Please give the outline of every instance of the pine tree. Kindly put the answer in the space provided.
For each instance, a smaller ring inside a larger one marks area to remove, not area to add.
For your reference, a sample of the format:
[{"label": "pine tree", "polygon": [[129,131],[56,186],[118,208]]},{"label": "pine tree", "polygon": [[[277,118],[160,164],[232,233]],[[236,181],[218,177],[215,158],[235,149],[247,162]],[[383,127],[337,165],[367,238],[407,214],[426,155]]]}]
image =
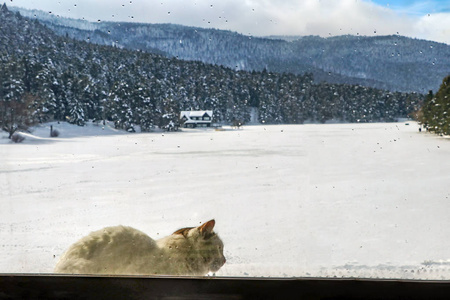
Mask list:
[{"label": "pine tree", "polygon": [[435,132],[439,134],[450,135],[450,76],[447,76],[444,80],[439,90],[436,94],[436,101],[434,107],[434,118],[436,123],[435,126]]},{"label": "pine tree", "polygon": [[430,131],[434,132],[438,134],[450,135],[450,76],[447,76],[443,81],[438,91],[434,96],[431,90],[425,99],[422,107],[419,113],[419,121]]}]

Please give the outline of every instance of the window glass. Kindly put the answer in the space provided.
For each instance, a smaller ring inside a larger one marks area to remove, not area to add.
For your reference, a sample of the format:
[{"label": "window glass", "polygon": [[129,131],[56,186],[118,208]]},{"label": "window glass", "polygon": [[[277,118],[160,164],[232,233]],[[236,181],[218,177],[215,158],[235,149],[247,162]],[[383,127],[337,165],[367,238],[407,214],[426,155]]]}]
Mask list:
[{"label": "window glass", "polygon": [[75,273],[201,275],[257,277],[350,277],[450,280],[450,220],[450,77],[450,5],[442,1],[380,1],[282,0],[258,1],[172,0],[46,1],[10,0],[0,8],[0,180],[1,184],[0,237],[0,273]]}]

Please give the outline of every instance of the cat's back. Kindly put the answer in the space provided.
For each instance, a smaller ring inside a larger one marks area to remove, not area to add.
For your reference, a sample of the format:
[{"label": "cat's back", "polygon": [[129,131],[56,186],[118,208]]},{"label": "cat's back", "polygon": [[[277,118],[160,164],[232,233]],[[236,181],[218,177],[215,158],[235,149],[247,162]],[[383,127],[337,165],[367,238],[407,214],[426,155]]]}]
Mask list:
[{"label": "cat's back", "polygon": [[[144,233],[134,228],[120,225],[120,226],[107,227],[89,234],[70,246],[68,250],[63,255],[55,268],[55,272],[60,273],[115,273],[115,270],[133,262],[154,252],[157,248],[155,241]],[[99,269],[99,266],[108,266],[108,270]]]},{"label": "cat's back", "polygon": [[141,231],[131,227],[119,225],[119,226],[106,227],[102,229],[95,231],[84,237],[74,244],[68,249],[68,253],[76,251],[78,256],[89,258],[101,252],[108,251],[110,254],[113,248],[115,252],[123,248],[128,248],[126,249],[144,247],[144,248],[155,245],[155,241],[146,234]]}]

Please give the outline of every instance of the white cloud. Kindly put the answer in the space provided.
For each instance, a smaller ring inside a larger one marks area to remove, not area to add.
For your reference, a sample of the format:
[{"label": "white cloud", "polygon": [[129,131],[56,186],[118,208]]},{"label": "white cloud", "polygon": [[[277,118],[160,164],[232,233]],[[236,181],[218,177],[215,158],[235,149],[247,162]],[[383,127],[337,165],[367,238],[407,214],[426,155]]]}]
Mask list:
[{"label": "white cloud", "polygon": [[411,14],[385,6],[378,5],[368,0],[220,0],[159,0],[155,1],[141,0],[74,0],[70,3],[61,1],[57,3],[53,0],[41,0],[37,1],[23,0],[14,0],[13,5],[51,10],[56,14],[76,18],[85,18],[92,21],[101,20],[132,21],[150,23],[173,23],[192,26],[225,29],[258,36],[271,35],[318,35],[323,36],[349,34],[374,35],[400,34],[408,36],[434,40],[449,43],[449,14],[432,14],[431,17]]},{"label": "white cloud", "polygon": [[414,31],[417,35],[417,37],[437,41],[442,42],[450,45],[450,13],[438,13],[436,14],[432,14],[419,18],[415,25]]},{"label": "white cloud", "polygon": [[266,0],[256,1],[235,1],[227,1],[227,7],[224,3],[218,5],[219,11],[224,11],[231,16],[226,24],[218,22],[214,19],[214,10],[209,15],[212,20],[211,24],[215,27],[233,30],[248,34],[259,35],[319,35],[323,36],[347,34],[380,35],[402,33],[408,32],[413,23],[412,19],[404,15],[399,15],[389,9],[365,1],[345,0],[340,1],[332,0],[280,0],[270,1]]}]

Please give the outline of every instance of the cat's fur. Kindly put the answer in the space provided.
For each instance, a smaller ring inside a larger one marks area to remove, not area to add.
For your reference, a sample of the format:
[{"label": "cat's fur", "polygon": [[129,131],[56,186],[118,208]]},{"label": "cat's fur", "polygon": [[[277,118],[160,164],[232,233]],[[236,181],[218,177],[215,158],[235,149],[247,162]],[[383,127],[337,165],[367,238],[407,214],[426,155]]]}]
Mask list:
[{"label": "cat's fur", "polygon": [[169,236],[158,240],[154,240],[144,233],[131,227],[119,226],[109,227],[93,232],[72,245],[63,255],[55,268],[55,273],[78,274],[113,274],[136,275],[204,275],[210,272],[216,272],[222,267],[226,260],[223,254],[223,242],[213,230],[216,221],[211,220],[198,227],[180,229]]}]

